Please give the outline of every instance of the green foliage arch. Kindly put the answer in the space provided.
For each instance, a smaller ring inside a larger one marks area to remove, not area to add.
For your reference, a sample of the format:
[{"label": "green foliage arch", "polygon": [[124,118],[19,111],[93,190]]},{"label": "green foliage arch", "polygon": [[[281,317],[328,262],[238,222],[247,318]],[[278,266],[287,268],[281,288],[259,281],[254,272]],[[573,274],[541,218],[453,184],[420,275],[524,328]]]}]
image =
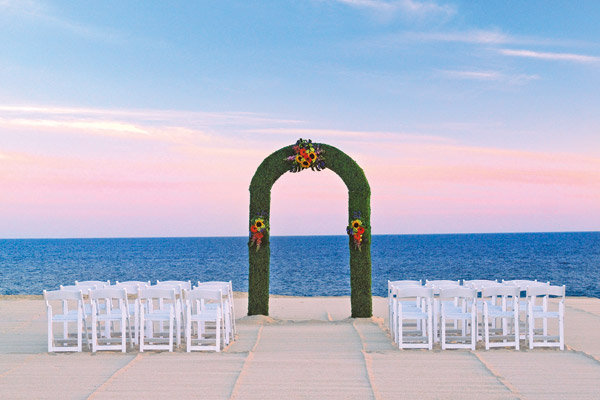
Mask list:
[{"label": "green foliage arch", "polygon": [[[364,172],[354,160],[342,151],[330,145],[318,144],[324,155],[325,167],[330,169],[340,177],[348,188],[348,217],[349,223],[357,219],[358,214],[364,230],[361,242],[357,245],[353,236],[349,235],[351,299],[352,317],[372,317],[371,266],[370,187]],[[271,187],[282,175],[291,170],[289,159],[294,153],[294,145],[289,145],[276,151],[263,160],[253,176],[249,189],[250,193],[250,209],[249,226],[253,226],[259,216],[268,224],[270,217]],[[248,315],[269,315],[270,240],[268,229],[262,231],[258,244],[255,236],[251,233],[249,243],[249,286]]]}]

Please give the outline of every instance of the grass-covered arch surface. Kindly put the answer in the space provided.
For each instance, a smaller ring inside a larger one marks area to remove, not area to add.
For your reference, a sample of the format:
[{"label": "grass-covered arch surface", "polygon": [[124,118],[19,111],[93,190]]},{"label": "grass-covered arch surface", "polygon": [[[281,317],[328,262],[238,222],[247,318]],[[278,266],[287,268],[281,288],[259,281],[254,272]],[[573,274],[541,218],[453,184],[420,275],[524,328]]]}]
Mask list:
[{"label": "grass-covered arch surface", "polygon": [[[330,145],[320,144],[325,160],[325,165],[339,176],[348,187],[348,219],[350,223],[358,213],[365,229],[360,248],[355,245],[353,238],[349,236],[351,294],[351,303],[352,317],[372,317],[371,267],[370,188],[364,172],[354,160],[342,151]],[[276,151],[263,160],[253,176],[250,186],[250,226],[257,216],[263,216],[267,224],[270,219],[271,188],[278,178],[290,170],[290,164],[286,159],[294,153],[292,144]],[[249,288],[248,315],[268,315],[269,309],[270,240],[268,230],[266,230],[258,248],[252,240],[249,241]]]}]

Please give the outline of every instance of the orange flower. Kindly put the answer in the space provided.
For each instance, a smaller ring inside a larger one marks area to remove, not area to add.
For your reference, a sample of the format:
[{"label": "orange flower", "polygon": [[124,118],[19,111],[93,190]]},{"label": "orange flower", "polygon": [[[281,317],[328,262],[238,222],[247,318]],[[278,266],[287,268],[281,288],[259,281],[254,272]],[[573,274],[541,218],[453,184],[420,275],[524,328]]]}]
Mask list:
[{"label": "orange flower", "polygon": [[362,240],[362,235],[357,233],[354,235],[354,239],[359,242],[363,241]]},{"label": "orange flower", "polygon": [[252,230],[250,231],[254,233],[258,232],[258,230],[256,226],[255,225],[251,225],[250,230]]}]

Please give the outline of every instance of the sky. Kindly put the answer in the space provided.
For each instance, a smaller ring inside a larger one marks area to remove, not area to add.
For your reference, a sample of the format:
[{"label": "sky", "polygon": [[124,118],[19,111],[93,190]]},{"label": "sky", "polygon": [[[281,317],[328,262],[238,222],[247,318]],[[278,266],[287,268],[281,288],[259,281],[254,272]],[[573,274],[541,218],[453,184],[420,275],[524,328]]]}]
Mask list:
[{"label": "sky", "polygon": [[[171,236],[245,236],[248,231],[249,182],[260,162],[271,153],[302,138],[335,146],[354,158],[365,172],[371,186],[372,234],[580,231],[600,231],[600,3],[594,0],[564,1],[277,0],[271,1],[99,1],[0,0],[0,238],[158,237]],[[347,189],[339,177],[329,170],[285,174],[272,186],[271,235],[344,234],[347,223]]]}]

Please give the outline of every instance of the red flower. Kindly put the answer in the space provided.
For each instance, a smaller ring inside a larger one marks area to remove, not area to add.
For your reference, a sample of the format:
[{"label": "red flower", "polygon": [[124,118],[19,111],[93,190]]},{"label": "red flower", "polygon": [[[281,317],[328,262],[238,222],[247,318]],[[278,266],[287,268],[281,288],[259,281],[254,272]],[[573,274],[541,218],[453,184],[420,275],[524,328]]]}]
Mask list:
[{"label": "red flower", "polygon": [[362,241],[362,235],[358,233],[357,233],[354,235],[354,239],[359,242]]},{"label": "red flower", "polygon": [[250,231],[254,233],[258,232],[257,227],[255,225],[251,225],[250,230],[252,230]]},{"label": "red flower", "polygon": [[262,234],[264,233],[258,232],[257,232],[253,235],[258,239],[259,243],[261,238],[262,239],[264,235]]},{"label": "red flower", "polygon": [[357,228],[357,234],[361,234],[360,235],[364,234],[365,230],[362,226],[361,226]]}]

